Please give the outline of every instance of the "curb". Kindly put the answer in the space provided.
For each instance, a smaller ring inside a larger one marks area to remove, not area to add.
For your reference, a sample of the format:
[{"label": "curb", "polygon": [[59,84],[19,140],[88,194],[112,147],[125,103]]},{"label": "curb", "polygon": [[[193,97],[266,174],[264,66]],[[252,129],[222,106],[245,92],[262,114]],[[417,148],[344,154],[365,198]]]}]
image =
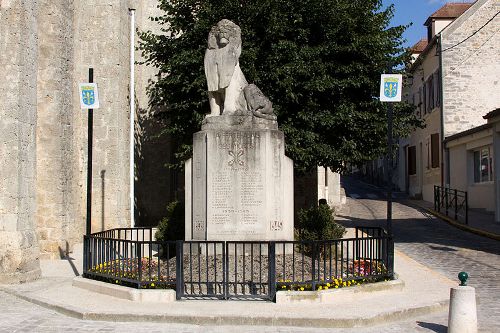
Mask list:
[{"label": "curb", "polygon": [[332,300],[337,300],[341,297],[342,298],[351,299],[355,296],[361,293],[368,293],[382,291],[402,291],[405,285],[404,281],[397,279],[393,280],[385,281],[352,286],[345,288],[311,291],[277,291],[276,296],[276,304],[284,305],[289,304],[326,304],[331,303]]},{"label": "curb", "polygon": [[79,276],[72,279],[72,286],[89,291],[121,299],[128,300],[133,302],[150,303],[171,303],[176,301],[176,295],[175,290],[169,289],[137,289],[123,286],[90,279]]},{"label": "curb", "polygon": [[116,322],[158,322],[197,325],[214,325],[235,326],[244,325],[248,326],[253,325],[306,327],[329,328],[341,328],[368,327],[394,321],[404,320],[437,312],[447,310],[449,305],[449,300],[445,300],[422,306],[413,307],[386,312],[381,313],[371,317],[331,318],[322,317],[316,318],[281,317],[273,316],[249,316],[243,315],[239,316],[229,315],[195,315],[189,314],[185,315],[153,314],[139,314],[106,312],[102,313],[94,312],[71,306],[60,304],[55,302],[24,295],[11,289],[0,286],[0,290],[20,299],[49,309],[70,317],[83,320],[105,321]]},{"label": "curb", "polygon": [[79,308],[76,308],[71,306],[60,304],[55,303],[57,302],[51,302],[24,295],[18,292],[12,290],[3,286],[0,286],[0,291],[4,292],[12,296],[16,297],[20,299],[34,304],[57,312],[66,316],[78,319],[84,319],[84,313],[81,312]]},{"label": "curb", "polygon": [[304,327],[327,328],[343,328],[368,327],[389,322],[404,320],[437,312],[447,310],[449,301],[442,301],[429,305],[405,309],[379,314],[372,317],[364,318],[360,317],[346,318],[304,318],[290,317],[240,316],[216,316],[170,315],[166,314],[154,315],[121,314],[119,313],[93,313],[91,312],[83,313],[83,320],[108,321],[133,322],[161,322],[181,324],[220,326],[283,326]]}]

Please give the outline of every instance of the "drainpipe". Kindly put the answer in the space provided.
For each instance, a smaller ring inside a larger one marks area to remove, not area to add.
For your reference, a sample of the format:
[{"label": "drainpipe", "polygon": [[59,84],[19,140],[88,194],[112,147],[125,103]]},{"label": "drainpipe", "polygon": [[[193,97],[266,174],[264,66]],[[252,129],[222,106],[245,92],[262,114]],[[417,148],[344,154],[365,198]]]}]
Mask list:
[{"label": "drainpipe", "polygon": [[135,138],[134,134],[135,130],[135,72],[134,74],[135,66],[135,8],[129,8],[130,22],[130,81],[129,85],[130,95],[130,131],[129,129],[130,137],[129,139],[130,143],[130,147],[129,151],[130,159],[129,171],[130,173],[129,177],[130,181],[129,188],[130,186],[130,224],[132,228],[135,227],[134,211],[135,209],[135,192],[134,188],[135,176],[134,170],[135,162]]},{"label": "drainpipe", "polygon": [[[449,186],[450,184],[450,176],[449,153],[449,149],[445,148],[444,139],[444,90],[443,64],[442,49],[442,33],[439,32],[437,42],[437,52],[439,59],[439,67],[440,89],[440,130],[441,162],[440,160],[441,166],[441,187],[445,187],[445,184]],[[446,172],[444,171],[446,166]]]}]

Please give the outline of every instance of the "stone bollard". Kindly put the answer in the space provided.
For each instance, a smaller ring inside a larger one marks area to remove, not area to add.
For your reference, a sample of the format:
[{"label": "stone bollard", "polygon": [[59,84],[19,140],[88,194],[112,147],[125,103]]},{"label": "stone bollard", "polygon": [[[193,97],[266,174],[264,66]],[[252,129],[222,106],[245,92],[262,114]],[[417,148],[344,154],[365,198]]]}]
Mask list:
[{"label": "stone bollard", "polygon": [[477,333],[477,317],[475,293],[475,288],[467,286],[468,273],[461,272],[457,275],[461,282],[461,284],[457,287],[450,288],[449,320],[448,318],[448,333]]}]

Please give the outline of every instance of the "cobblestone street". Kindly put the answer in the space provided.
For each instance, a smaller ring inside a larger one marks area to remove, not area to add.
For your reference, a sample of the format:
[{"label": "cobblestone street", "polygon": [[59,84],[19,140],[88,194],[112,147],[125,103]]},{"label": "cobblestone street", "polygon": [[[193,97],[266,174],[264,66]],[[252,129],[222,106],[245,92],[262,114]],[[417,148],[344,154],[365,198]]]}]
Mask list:
[{"label": "cobblestone street", "polygon": [[[484,332],[500,332],[500,301],[499,297],[500,293],[500,242],[459,230],[436,218],[420,210],[396,201],[393,205],[393,228],[395,239],[396,249],[400,251],[426,266],[442,274],[458,283],[457,275],[461,270],[469,273],[469,285],[476,288],[476,293],[478,300],[478,318],[480,330]],[[347,204],[339,213],[344,224],[351,226],[358,225],[385,225],[386,209],[386,203],[383,193],[377,188],[360,182],[352,178],[344,178],[343,182],[347,195]]]}]

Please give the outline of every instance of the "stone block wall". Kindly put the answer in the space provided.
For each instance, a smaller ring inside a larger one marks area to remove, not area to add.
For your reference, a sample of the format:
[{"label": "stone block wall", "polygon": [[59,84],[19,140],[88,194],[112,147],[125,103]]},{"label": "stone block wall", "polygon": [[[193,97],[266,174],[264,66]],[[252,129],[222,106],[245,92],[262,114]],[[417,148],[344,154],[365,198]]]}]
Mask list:
[{"label": "stone block wall", "polygon": [[[98,84],[100,103],[100,108],[94,111],[93,171],[92,180],[92,232],[115,227],[130,227],[129,180],[129,76],[130,71],[129,56],[129,32],[130,22],[127,2],[118,0],[80,0],[75,2],[74,23],[74,79],[71,83],[76,94],[78,82],[88,82],[88,67],[94,68],[94,82]],[[79,109],[79,105],[74,105],[78,114],[78,130],[75,134],[74,141],[79,143],[79,162],[82,168],[82,183],[86,184],[87,150],[87,129],[88,113]],[[82,192],[86,203],[86,185],[83,185]]]},{"label": "stone block wall", "polygon": [[130,28],[129,5],[126,1],[112,0],[105,1],[93,0],[40,0],[37,17],[39,39],[38,71],[37,176],[37,229],[42,257],[54,257],[80,243],[85,229],[86,213],[87,144],[88,112],[80,109],[77,83],[88,82],[89,67],[94,68],[94,80],[98,85],[101,108],[94,110],[93,166],[92,185],[92,232],[110,228],[130,226],[129,183],[129,83],[130,74],[129,51],[129,34]]},{"label": "stone block wall", "polygon": [[40,274],[38,243],[35,230],[36,201],[35,197],[36,179],[35,165],[36,161],[36,142],[35,137],[37,89],[37,29],[36,14],[38,5],[37,1],[11,1],[0,3],[0,66],[3,76],[0,82],[0,89],[3,97],[0,106],[0,265],[0,283],[23,282],[37,278]]},{"label": "stone block wall", "polygon": [[500,63],[498,54],[500,47],[500,36],[498,32],[500,17],[498,16],[489,22],[500,10],[500,2],[496,0],[479,0],[466,12],[458,18],[447,28],[443,31],[442,38],[443,60],[444,114],[445,130],[444,137],[481,125],[486,122],[481,116],[500,106],[500,76]]},{"label": "stone block wall", "polygon": [[81,166],[79,162],[79,149],[78,130],[80,113],[79,106],[73,97],[74,43],[73,25],[74,21],[75,2],[64,0],[40,0],[38,15],[38,81],[37,123],[37,226],[41,255],[45,257],[51,257],[80,241],[84,228],[84,217],[81,213],[84,195],[82,191]]}]

